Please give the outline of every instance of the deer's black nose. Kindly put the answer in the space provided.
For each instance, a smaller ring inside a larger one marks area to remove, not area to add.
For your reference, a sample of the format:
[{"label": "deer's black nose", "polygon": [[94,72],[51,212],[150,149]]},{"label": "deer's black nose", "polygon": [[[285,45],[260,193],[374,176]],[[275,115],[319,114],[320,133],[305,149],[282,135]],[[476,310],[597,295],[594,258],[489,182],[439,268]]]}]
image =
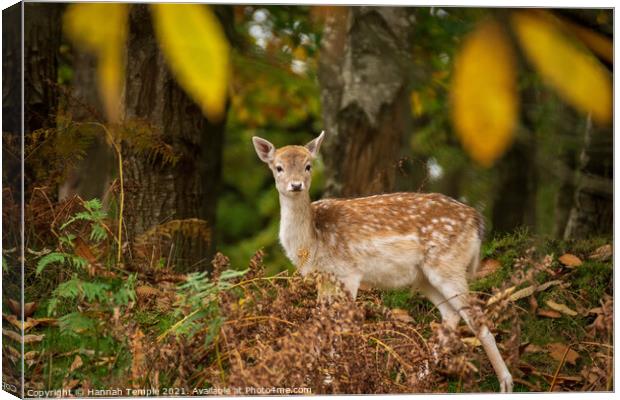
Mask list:
[{"label": "deer's black nose", "polygon": [[291,187],[292,191],[301,191],[302,189],[302,183],[291,183]]}]

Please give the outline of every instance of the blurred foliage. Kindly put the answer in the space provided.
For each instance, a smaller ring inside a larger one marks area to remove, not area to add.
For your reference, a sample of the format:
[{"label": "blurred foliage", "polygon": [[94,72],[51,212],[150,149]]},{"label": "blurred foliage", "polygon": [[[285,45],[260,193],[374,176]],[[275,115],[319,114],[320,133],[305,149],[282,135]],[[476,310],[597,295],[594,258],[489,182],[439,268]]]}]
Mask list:
[{"label": "blurred foliage", "polygon": [[[566,177],[553,168],[553,161],[563,154],[576,154],[582,143],[580,128],[584,117],[566,108],[563,102],[605,124],[611,116],[611,75],[595,57],[611,63],[611,41],[592,26],[579,25],[553,11],[527,10],[425,7],[415,9],[414,39],[410,80],[410,99],[413,125],[401,158],[413,162],[399,181],[396,189],[444,192],[476,207],[484,213],[490,225],[499,177],[496,169],[486,168],[496,163],[513,143],[534,136],[537,148],[534,159],[540,174],[535,207],[539,210],[535,229],[540,233],[552,234],[558,189]],[[267,137],[277,146],[306,143],[321,129],[321,108],[317,72],[323,18],[335,10],[329,6],[281,6],[247,5],[233,6],[234,25],[225,28],[232,46],[230,51],[221,28],[208,7],[192,5],[162,5],[152,8],[158,40],[177,79],[211,119],[221,115],[225,101],[229,100],[223,160],[223,185],[218,205],[216,239],[217,245],[230,256],[233,265],[242,265],[259,248],[265,248],[269,267],[276,269],[290,267],[277,242],[279,207],[269,170],[257,161],[250,140],[253,135]],[[68,31],[77,42],[87,33],[99,37],[104,29],[70,20],[80,15],[75,7],[84,7],[84,16],[93,19],[89,5],[70,6],[65,21]],[[609,10],[590,10],[603,33],[609,23]],[[322,169],[321,164],[314,171],[313,198],[321,197]],[[112,45],[102,48],[99,40],[91,40],[86,43],[103,57]],[[535,101],[524,99],[525,92],[534,95]]]},{"label": "blurred foliage", "polygon": [[[207,6],[187,4],[156,4],[151,6],[156,34],[166,59],[179,84],[213,122],[221,119],[225,108],[229,78],[229,45],[219,22]],[[94,4],[71,4],[64,16],[64,27],[69,37],[79,46],[97,55],[98,59],[97,77],[107,116],[111,122],[118,122],[121,115],[120,104],[124,70],[124,51],[127,34],[130,4],[92,3]],[[99,22],[101,18],[105,18],[105,23]]]},{"label": "blurred foliage", "polygon": [[[507,14],[495,10],[471,8],[465,9],[420,8],[416,11],[411,76],[411,107],[414,123],[407,141],[411,146],[402,150],[402,157],[413,161],[413,172],[403,178],[397,189],[445,192],[482,210],[492,228],[491,218],[498,176],[495,169],[480,168],[475,161],[487,166],[496,161],[512,142],[533,134],[539,148],[533,160],[539,165],[540,181],[536,204],[538,211],[537,232],[552,234],[557,190],[563,177],[550,166],[566,150],[577,151],[580,147],[582,118],[562,105],[562,98],[553,93],[544,75],[527,68],[517,57],[517,46],[504,21]],[[321,130],[321,115],[316,68],[321,32],[321,17],[330,11],[329,7],[235,6],[235,29],[243,44],[233,52],[232,106],[228,116],[224,160],[224,190],[218,208],[218,245],[230,256],[234,265],[243,265],[258,247],[265,247],[269,266],[291,266],[283,255],[277,242],[279,207],[270,172],[257,161],[250,144],[251,136],[269,137],[277,146],[305,143]],[[466,76],[460,81],[471,88],[456,99],[454,86],[459,82],[456,58],[469,57],[468,68],[475,70],[476,77]],[[452,113],[460,101],[462,118],[474,118],[467,133],[473,144],[461,148],[463,133],[457,129],[458,117]],[[469,35],[478,35],[481,48],[476,55],[465,55]],[[321,166],[315,170],[312,198],[320,198]],[[526,90],[537,94],[536,102],[524,103],[521,97]],[[588,51],[580,46],[578,56]],[[523,117],[528,119],[527,128],[523,126]],[[597,36],[600,44],[608,40]],[[485,32],[491,24],[493,32]]]},{"label": "blurred foliage", "polygon": [[507,36],[499,22],[492,20],[484,20],[464,41],[454,67],[455,72],[451,88],[453,99],[453,117],[456,131],[465,149],[479,164],[488,167],[507,149],[511,142],[515,123],[518,116],[518,106],[515,73],[515,58]]},{"label": "blurred foliage", "polygon": [[[496,16],[493,20],[481,22],[462,44],[459,56],[454,66],[454,79],[452,83],[453,99],[453,118],[456,131],[465,149],[475,161],[488,168],[506,151],[516,130],[518,95],[515,89],[515,64],[508,36],[500,24],[500,18]],[[576,37],[571,37],[561,30],[562,21],[546,11],[510,11],[510,19],[519,43],[529,61],[543,78],[566,101],[580,111],[592,115],[593,119],[601,124],[610,123],[612,114],[612,92],[611,77],[604,67]],[[578,27],[579,36],[605,58],[609,57],[607,48],[611,46],[611,41],[586,28]]]},{"label": "blurred foliage", "polygon": [[[557,90],[561,97],[580,111],[591,113],[594,120],[602,124],[610,123],[612,115],[612,87],[611,76],[583,45],[563,34],[557,25],[561,22],[546,12],[533,12],[515,12],[512,16],[512,22],[525,54],[550,86]],[[607,40],[601,44],[611,46],[611,41]]]},{"label": "blurred foliage", "polygon": [[227,40],[217,19],[208,7],[198,4],[153,4],[152,9],[154,26],[158,41],[171,69],[180,85],[198,104],[211,121],[221,120],[224,113],[230,72],[229,63],[229,48]]},{"label": "blurred foliage", "polygon": [[[97,70],[99,89],[108,118],[112,121],[118,121],[120,114],[119,102],[122,88],[124,71],[124,60],[123,53],[127,32],[127,19],[130,5],[119,3],[93,3],[91,4],[71,4],[64,15],[64,27],[67,35],[73,39],[77,45],[94,53],[98,59],[98,65]],[[105,23],[99,22],[101,18],[105,18]]]}]

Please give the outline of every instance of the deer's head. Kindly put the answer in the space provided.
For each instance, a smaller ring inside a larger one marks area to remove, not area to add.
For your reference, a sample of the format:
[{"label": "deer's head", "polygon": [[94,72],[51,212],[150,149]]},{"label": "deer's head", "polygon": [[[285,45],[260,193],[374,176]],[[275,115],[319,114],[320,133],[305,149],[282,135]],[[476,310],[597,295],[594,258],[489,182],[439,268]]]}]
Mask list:
[{"label": "deer's head", "polygon": [[277,149],[273,144],[266,140],[256,136],[252,138],[254,146],[259,158],[269,166],[275,178],[276,187],[280,194],[290,197],[308,191],[311,183],[312,165],[313,160],[317,157],[320,146],[324,138],[324,131],[319,136],[304,146],[287,146]]}]

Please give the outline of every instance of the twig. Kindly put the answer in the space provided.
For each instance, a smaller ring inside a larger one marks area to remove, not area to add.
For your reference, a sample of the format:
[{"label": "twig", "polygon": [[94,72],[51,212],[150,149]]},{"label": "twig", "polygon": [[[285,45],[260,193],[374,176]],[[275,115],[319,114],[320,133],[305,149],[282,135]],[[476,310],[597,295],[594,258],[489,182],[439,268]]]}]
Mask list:
[{"label": "twig", "polygon": [[243,319],[229,320],[225,321],[224,324],[232,324],[238,322],[244,321],[261,320],[272,320],[280,322],[287,324],[291,326],[296,326],[296,324],[289,321],[285,320],[269,315],[270,316],[254,316],[242,318]]},{"label": "twig", "polygon": [[219,348],[219,340],[220,334],[218,331],[218,335],[216,337],[214,341],[214,345],[216,356],[216,360],[220,371],[220,375],[223,383],[225,380],[225,373],[220,355]]},{"label": "twig", "polygon": [[[411,369],[413,369],[413,367],[404,361],[391,347],[379,339],[373,336],[367,336],[367,338],[374,341],[378,344],[385,348],[388,352],[389,353],[397,359],[401,365],[405,365]],[[365,336],[367,335],[362,335]]]},{"label": "twig", "polygon": [[202,310],[200,309],[196,309],[185,317],[176,323],[168,329],[163,333],[157,337],[157,342],[159,342],[165,338],[169,333],[175,330],[187,320],[200,311]]},{"label": "twig", "polygon": [[570,350],[570,344],[566,349],[558,366],[553,377],[549,390],[549,392],[552,392],[554,388],[557,379],[559,375],[561,369],[564,364],[567,355]]}]

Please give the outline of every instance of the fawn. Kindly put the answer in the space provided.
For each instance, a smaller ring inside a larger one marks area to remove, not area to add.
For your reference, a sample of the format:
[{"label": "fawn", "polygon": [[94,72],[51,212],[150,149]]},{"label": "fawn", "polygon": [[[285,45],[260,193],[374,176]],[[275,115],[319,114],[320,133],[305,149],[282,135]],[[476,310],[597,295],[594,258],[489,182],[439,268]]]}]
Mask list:
[{"label": "fawn", "polygon": [[311,202],[309,192],[311,181],[312,162],[317,156],[325,135],[324,131],[319,136],[304,146],[287,146],[277,149],[269,141],[255,136],[252,140],[259,158],[268,165],[273,173],[281,207],[279,238],[287,256],[303,275],[315,270],[333,273],[344,285],[354,299],[361,284],[372,287],[391,289],[408,287],[420,291],[438,308],[444,322],[454,330],[462,318],[479,339],[497,375],[502,393],[512,391],[513,380],[498,349],[494,338],[486,325],[477,323],[468,305],[468,290],[467,277],[472,275],[479,263],[480,248],[484,227],[484,220],[476,210],[444,195],[417,193],[395,193],[348,199],[327,199]]}]

